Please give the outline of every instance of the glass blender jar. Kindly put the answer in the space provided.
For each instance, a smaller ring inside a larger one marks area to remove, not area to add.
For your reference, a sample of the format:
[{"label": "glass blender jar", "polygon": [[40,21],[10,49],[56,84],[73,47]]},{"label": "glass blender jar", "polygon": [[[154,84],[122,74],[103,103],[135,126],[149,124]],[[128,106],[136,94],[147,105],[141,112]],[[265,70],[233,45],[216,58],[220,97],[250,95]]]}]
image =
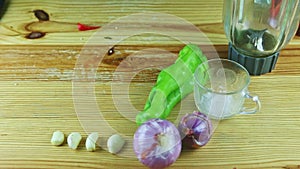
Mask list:
[{"label": "glass blender jar", "polygon": [[292,38],[296,32],[299,24],[300,12],[300,0],[224,0],[223,15],[223,20],[225,33],[229,41],[228,58],[237,62],[244,66],[251,75],[259,75],[271,72],[274,68],[278,58],[279,52]]}]

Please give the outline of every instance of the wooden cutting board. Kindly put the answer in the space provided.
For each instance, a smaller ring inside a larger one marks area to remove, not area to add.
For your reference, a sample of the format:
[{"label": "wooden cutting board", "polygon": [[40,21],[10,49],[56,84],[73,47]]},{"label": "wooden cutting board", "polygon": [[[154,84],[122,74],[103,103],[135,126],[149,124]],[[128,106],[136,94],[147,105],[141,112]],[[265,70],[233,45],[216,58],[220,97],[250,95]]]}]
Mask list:
[{"label": "wooden cutting board", "polygon": [[[223,32],[222,17],[222,0],[202,1],[95,1],[57,1],[11,0],[0,22],[0,168],[146,168],[126,151],[119,155],[113,155],[98,146],[96,152],[86,152],[84,142],[91,129],[98,130],[102,138],[101,146],[109,134],[119,133],[129,138],[128,145],[137,127],[132,119],[138,111],[142,110],[150,90],[153,85],[160,70],[169,65],[176,59],[178,53],[188,40],[200,42],[207,57],[227,58],[227,40]],[[300,89],[300,38],[296,37],[281,52],[276,68],[272,73],[260,76],[252,76],[249,90],[259,95],[262,105],[261,111],[255,115],[239,116],[220,122],[209,144],[198,150],[183,150],[180,157],[170,168],[223,168],[228,169],[239,168],[285,168],[294,169],[299,168],[300,160],[300,117],[299,113]],[[92,82],[86,92],[78,96],[74,87],[74,81],[82,80],[83,76],[76,76],[76,70],[80,69],[80,58],[98,55],[99,48],[107,50],[98,60],[92,57],[90,68]],[[51,134],[58,129],[67,135],[71,132],[80,132],[83,136],[83,140],[76,151],[68,148],[67,144],[57,147],[50,145]],[[88,109],[91,102],[96,103],[98,115],[102,117],[102,123],[92,118],[90,123],[83,120],[76,101],[81,96],[94,101],[81,104]],[[179,112],[188,113],[196,109],[192,94],[175,107],[168,119],[175,123]],[[87,31],[78,31],[78,23],[94,26],[101,26],[101,28]],[[48,15],[49,19],[42,20],[34,14],[36,10],[42,10]],[[151,20],[152,28],[141,26],[145,18]],[[199,31],[207,36],[208,41],[203,41],[198,38]],[[120,20],[134,15],[136,18],[120,24]],[[156,23],[149,18],[149,12],[158,18]],[[29,34],[38,32],[35,39],[28,38]],[[146,32],[141,34],[135,34],[142,29]],[[104,124],[113,130],[107,130],[103,125]],[[134,111],[127,113],[129,107]],[[175,20],[163,20],[170,17]],[[108,36],[103,35],[105,29]],[[194,32],[194,27],[200,30]],[[135,62],[126,62],[131,59]],[[124,24],[126,29],[122,31]]]}]

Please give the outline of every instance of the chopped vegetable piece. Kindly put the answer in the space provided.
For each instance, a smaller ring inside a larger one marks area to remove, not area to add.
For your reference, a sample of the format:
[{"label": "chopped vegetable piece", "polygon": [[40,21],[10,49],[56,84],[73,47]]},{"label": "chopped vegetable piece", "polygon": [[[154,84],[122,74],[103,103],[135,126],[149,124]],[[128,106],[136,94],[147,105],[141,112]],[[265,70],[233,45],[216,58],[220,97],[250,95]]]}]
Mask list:
[{"label": "chopped vegetable piece", "polygon": [[91,26],[79,23],[77,23],[77,26],[79,31],[83,31],[92,30],[100,28],[100,26]]}]

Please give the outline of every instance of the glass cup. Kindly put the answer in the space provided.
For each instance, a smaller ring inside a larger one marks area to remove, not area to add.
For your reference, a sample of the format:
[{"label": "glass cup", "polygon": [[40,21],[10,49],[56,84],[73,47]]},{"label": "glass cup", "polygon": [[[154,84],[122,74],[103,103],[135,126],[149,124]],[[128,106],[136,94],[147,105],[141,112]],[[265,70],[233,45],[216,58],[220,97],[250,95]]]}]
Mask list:
[{"label": "glass cup", "polygon": [[[244,67],[237,63],[233,61],[225,59],[211,59],[199,65],[195,72],[194,76],[195,80],[194,85],[194,95],[195,103],[198,109],[203,113],[209,116],[210,118],[220,120],[229,118],[237,114],[251,114],[255,113],[259,111],[261,106],[258,96],[252,96],[248,91],[248,86],[250,82],[250,77],[248,71]],[[249,99],[256,104],[251,108],[247,108],[244,106],[245,102],[245,99]]]}]

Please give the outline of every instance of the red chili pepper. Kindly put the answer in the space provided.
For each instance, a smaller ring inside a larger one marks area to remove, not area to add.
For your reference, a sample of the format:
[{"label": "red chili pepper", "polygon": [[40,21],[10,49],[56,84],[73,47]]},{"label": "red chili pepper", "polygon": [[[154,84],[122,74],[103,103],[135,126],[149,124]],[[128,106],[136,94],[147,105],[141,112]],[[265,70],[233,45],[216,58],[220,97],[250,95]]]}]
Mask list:
[{"label": "red chili pepper", "polygon": [[77,23],[77,26],[79,31],[83,31],[92,30],[100,28],[100,26],[91,26],[79,23]]}]

